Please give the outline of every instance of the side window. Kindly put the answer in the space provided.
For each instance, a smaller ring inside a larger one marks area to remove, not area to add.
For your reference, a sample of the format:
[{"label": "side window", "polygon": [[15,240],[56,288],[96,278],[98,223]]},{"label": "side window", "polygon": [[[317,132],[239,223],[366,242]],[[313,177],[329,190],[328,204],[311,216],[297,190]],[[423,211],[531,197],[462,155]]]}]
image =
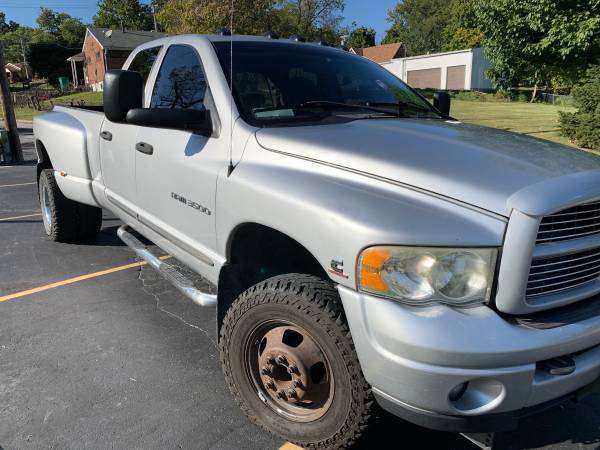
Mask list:
[{"label": "side window", "polygon": [[168,49],[158,73],[152,95],[150,107],[161,108],[203,109],[203,103],[207,85],[201,62],[197,53],[193,48],[183,45],[173,45]]},{"label": "side window", "polygon": [[129,70],[136,71],[142,74],[145,83],[149,75],[153,65],[156,60],[161,48],[162,47],[153,47],[147,49],[141,50],[134,58],[129,66]]}]

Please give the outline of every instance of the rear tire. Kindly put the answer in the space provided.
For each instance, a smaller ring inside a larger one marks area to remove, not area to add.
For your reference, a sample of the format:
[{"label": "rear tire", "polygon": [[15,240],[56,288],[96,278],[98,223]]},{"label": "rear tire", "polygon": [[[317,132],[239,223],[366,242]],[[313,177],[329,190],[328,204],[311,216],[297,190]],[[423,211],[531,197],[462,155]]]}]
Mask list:
[{"label": "rear tire", "polygon": [[314,276],[298,274],[289,274],[271,278],[252,287],[239,296],[229,309],[224,319],[219,342],[224,375],[231,393],[250,420],[274,434],[305,448],[320,449],[344,448],[354,443],[366,429],[374,415],[375,403],[369,386],[363,376],[337,292],[331,283]]},{"label": "rear tire", "polygon": [[71,242],[81,239],[88,239],[94,237],[100,230],[102,223],[102,209],[79,203],[65,197],[60,190],[56,182],[53,169],[45,169],[40,173],[39,184],[39,195],[44,229],[47,236],[52,240],[58,242]]}]

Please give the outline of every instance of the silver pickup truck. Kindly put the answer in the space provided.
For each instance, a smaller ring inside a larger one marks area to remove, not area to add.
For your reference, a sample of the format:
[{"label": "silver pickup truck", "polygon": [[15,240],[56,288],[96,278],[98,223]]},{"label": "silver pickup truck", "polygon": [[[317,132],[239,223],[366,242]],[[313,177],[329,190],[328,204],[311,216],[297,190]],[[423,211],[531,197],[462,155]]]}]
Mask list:
[{"label": "silver pickup truck", "polygon": [[[136,48],[121,70],[105,74],[103,108],[56,108],[34,120],[40,198],[46,235],[57,242],[91,238],[101,229],[101,207],[110,210],[125,223],[118,235],[198,305],[215,306],[222,364],[228,387],[243,410],[255,423],[292,442],[308,448],[341,448],[356,441],[381,408],[416,424],[440,430],[463,432],[491,432],[514,428],[519,418],[572,398],[593,386],[600,375],[600,157],[541,140],[459,122],[450,118],[448,96],[441,93],[433,105],[379,65],[343,50],[296,39],[222,35],[175,36],[156,40]],[[176,267],[161,259],[140,241],[139,234],[214,284],[217,294],[199,291]]]}]

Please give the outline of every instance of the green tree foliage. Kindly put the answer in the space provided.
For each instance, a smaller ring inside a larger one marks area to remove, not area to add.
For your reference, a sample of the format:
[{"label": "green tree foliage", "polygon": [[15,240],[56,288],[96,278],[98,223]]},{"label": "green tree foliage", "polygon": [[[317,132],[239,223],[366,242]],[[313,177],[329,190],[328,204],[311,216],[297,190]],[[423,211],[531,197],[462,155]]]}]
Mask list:
[{"label": "green tree foliage", "polygon": [[578,112],[573,113],[560,112],[560,121],[562,133],[571,139],[579,145],[583,147],[600,150],[600,65],[594,65],[588,69],[586,75],[578,86],[574,87],[572,91],[575,104],[578,108]]},{"label": "green tree foliage", "polygon": [[1,34],[14,31],[18,28],[19,28],[19,24],[11,20],[7,22],[5,13],[0,11],[0,34]]},{"label": "green tree foliage", "polygon": [[485,34],[484,45],[493,66],[488,74],[494,81],[497,87],[508,88],[523,83],[537,86],[544,83],[548,83],[551,78],[558,76],[564,79],[573,81],[578,79],[588,65],[598,58],[600,51],[600,0],[487,0],[476,3],[475,10],[480,29]]},{"label": "green tree foliage", "polygon": [[448,24],[444,27],[444,50],[448,51],[479,47],[483,44],[483,34],[479,27],[475,9],[475,3],[482,0],[452,0],[450,10],[450,15]]},{"label": "green tree foliage", "polygon": [[86,31],[86,27],[79,18],[69,17],[62,22],[59,28],[59,41],[64,45],[71,48],[80,48],[83,44]]},{"label": "green tree foliage", "polygon": [[444,48],[445,42],[444,31],[449,22],[451,13],[451,3],[447,0],[400,0],[397,5],[388,12],[388,20],[391,24],[382,43],[403,42],[409,54],[416,55],[440,51]]},{"label": "green tree foliage", "polygon": [[375,45],[376,31],[372,28],[363,27],[359,27],[352,30],[346,44],[347,48],[361,48],[370,47]]},{"label": "green tree foliage", "polygon": [[[323,38],[337,44],[343,31],[341,24],[342,17],[338,14],[343,10],[344,0],[234,0],[233,31],[238,34],[256,34],[274,30],[284,36],[299,34],[309,39]],[[176,33],[210,33],[221,27],[231,28],[230,2],[221,0],[169,0],[158,10],[157,19],[167,32]]]},{"label": "green tree foliage", "polygon": [[43,31],[54,34],[58,34],[59,30],[61,26],[64,21],[71,18],[71,16],[65,13],[55,11],[49,8],[41,7],[40,12],[36,20],[39,28]]},{"label": "green tree foliage", "polygon": [[98,3],[98,12],[93,18],[93,24],[98,27],[119,29],[123,25],[126,29],[135,30],[152,30],[154,26],[151,7],[147,4],[143,4],[138,0],[100,0]]},{"label": "green tree foliage", "polygon": [[[222,27],[231,28],[230,2],[221,0],[171,0],[158,10],[157,18],[166,31],[172,33],[212,33]],[[241,34],[254,34],[267,31],[271,29],[275,29],[274,0],[236,0],[234,12],[234,32]]]}]

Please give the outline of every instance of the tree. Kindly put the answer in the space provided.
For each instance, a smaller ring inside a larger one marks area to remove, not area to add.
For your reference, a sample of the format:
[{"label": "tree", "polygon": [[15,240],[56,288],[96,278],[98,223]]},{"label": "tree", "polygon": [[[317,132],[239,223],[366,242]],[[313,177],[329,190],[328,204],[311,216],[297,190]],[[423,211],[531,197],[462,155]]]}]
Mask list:
[{"label": "tree", "polygon": [[[272,30],[284,36],[299,34],[308,39],[324,39],[334,43],[338,42],[343,30],[340,25],[342,18],[339,14],[344,7],[344,0],[234,0],[233,32],[237,34],[257,34]],[[169,0],[158,12],[157,19],[168,33],[211,33],[222,27],[231,28],[230,2],[222,0]]]},{"label": "tree", "polygon": [[323,39],[332,44],[339,44],[341,41],[341,37],[347,30],[343,29],[341,25],[343,18],[341,15],[345,5],[345,0],[279,0],[277,7],[279,11],[279,29],[283,35],[288,35],[298,34],[310,40],[319,39]]},{"label": "tree", "polygon": [[388,21],[392,24],[384,38],[383,43],[403,42],[409,54],[416,55],[441,51],[445,43],[444,30],[449,22],[451,1],[443,0],[400,0],[395,7],[388,11]]},{"label": "tree", "polygon": [[347,48],[362,48],[374,46],[375,44],[376,31],[372,28],[363,27],[359,27],[352,30],[346,44]]},{"label": "tree", "polygon": [[73,48],[78,48],[82,46],[85,38],[86,28],[80,18],[69,17],[61,23],[59,30],[59,39],[65,46]]},{"label": "tree", "polygon": [[575,104],[578,108],[577,112],[573,113],[559,112],[562,133],[574,141],[580,146],[600,151],[600,64],[590,67],[587,71],[586,75],[578,86],[572,89],[572,93]]},{"label": "tree", "polygon": [[444,50],[448,51],[479,47],[482,45],[484,35],[479,28],[475,8],[475,3],[482,0],[452,0],[450,12],[449,22],[444,29],[444,33],[445,41]]},{"label": "tree", "polygon": [[73,50],[66,47],[55,42],[45,42],[41,43],[35,43],[28,46],[27,53],[27,59],[33,71],[40,76],[48,79],[51,84],[56,84],[58,76],[70,76],[70,70],[65,60],[73,54]]},{"label": "tree", "polygon": [[[167,32],[174,33],[212,33],[222,27],[231,28],[230,2],[221,0],[169,0],[158,12],[157,19]],[[274,0],[234,0],[234,15],[233,32],[240,34],[256,34],[275,29],[275,17]]]},{"label": "tree", "polygon": [[41,30],[54,34],[58,34],[59,30],[61,26],[64,21],[71,18],[71,16],[65,13],[56,12],[49,8],[41,7],[40,9],[40,13],[37,18],[36,22]]},{"label": "tree", "polygon": [[534,86],[532,101],[534,101],[538,86],[558,76],[572,83],[580,77],[586,68],[596,60],[600,54],[600,0],[488,0],[475,3],[475,10],[480,28],[485,36],[484,45],[493,67],[487,72],[498,87],[508,88],[524,82]]},{"label": "tree", "polygon": [[154,29],[151,6],[145,4],[141,4],[139,0],[100,0],[98,3],[98,12],[93,18],[93,22],[94,26],[105,28],[119,28],[123,27],[133,30],[150,30]]},{"label": "tree", "polygon": [[6,21],[6,17],[5,13],[0,11],[0,34],[15,31],[20,26],[19,24],[11,20],[8,22]]}]

